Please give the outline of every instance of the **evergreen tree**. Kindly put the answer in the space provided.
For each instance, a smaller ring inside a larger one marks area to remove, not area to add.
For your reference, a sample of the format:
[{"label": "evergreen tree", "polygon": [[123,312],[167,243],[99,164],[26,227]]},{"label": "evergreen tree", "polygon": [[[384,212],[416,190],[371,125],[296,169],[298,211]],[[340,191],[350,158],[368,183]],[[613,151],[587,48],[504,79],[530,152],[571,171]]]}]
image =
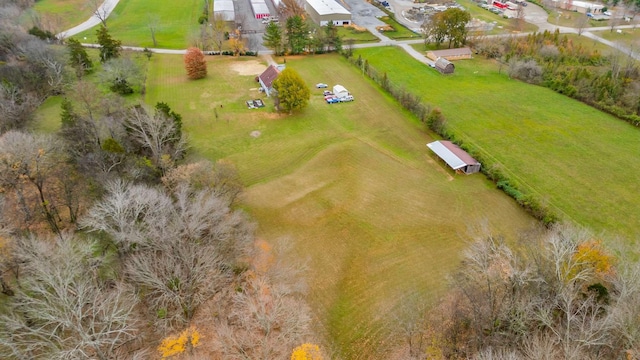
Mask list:
[{"label": "evergreen tree", "polygon": [[287,18],[286,27],[286,34],[290,53],[294,54],[298,54],[303,52],[308,39],[308,29],[307,25],[304,21],[301,16],[297,15]]},{"label": "evergreen tree", "polygon": [[174,121],[175,129],[174,134],[177,139],[180,139],[182,135],[181,128],[182,130],[182,116],[172,110],[168,104],[163,102],[158,102],[155,107],[157,114],[161,114]]},{"label": "evergreen tree", "polygon": [[299,74],[294,70],[290,68],[286,68],[273,83],[273,87],[277,92],[279,103],[283,109],[289,111],[290,115],[295,110],[300,110],[307,106],[310,98],[310,90],[309,88]]},{"label": "evergreen tree", "polygon": [[69,61],[70,65],[76,69],[76,72],[79,78],[86,73],[92,72],[93,64],[86,51],[80,42],[73,38],[67,39],[67,45],[69,52]]},{"label": "evergreen tree", "polygon": [[271,22],[266,26],[265,33],[263,36],[264,44],[267,47],[273,50],[275,55],[279,55],[283,53],[283,35],[282,30],[278,24],[274,22]]},{"label": "evergreen tree", "polygon": [[101,46],[100,51],[100,61],[104,63],[110,59],[119,57],[119,55],[121,48],[121,41],[113,39],[105,26],[101,26],[97,31],[97,36],[98,44]]},{"label": "evergreen tree", "polygon": [[337,27],[330,21],[324,29],[326,40],[327,47],[327,51],[341,51],[342,47],[342,38],[339,36]]}]

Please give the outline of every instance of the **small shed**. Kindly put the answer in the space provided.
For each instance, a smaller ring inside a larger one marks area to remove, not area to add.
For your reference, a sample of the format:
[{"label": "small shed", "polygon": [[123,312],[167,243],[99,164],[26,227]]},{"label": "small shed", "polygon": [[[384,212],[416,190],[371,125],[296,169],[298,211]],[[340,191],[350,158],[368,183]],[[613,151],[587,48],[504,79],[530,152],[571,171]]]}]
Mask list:
[{"label": "small shed", "polygon": [[258,81],[267,96],[270,96],[272,89],[272,85],[274,80],[276,79],[280,72],[278,68],[274,65],[270,65],[263,73],[258,76]]},{"label": "small shed", "polygon": [[260,19],[271,16],[270,11],[267,5],[266,4],[265,0],[251,0],[251,5],[256,19]]},{"label": "small shed", "polygon": [[445,49],[441,50],[437,50],[427,51],[426,56],[430,59],[434,61],[441,57],[450,61],[460,60],[465,59],[472,59],[472,50],[468,47],[462,47],[464,48]]},{"label": "small shed", "polygon": [[333,88],[333,94],[339,98],[343,98],[349,95],[349,93],[347,89],[343,86],[341,85],[335,85]]},{"label": "small shed", "polygon": [[444,58],[440,57],[435,61],[434,66],[440,73],[445,74],[449,74],[453,73],[455,68],[454,64]]},{"label": "small shed", "polygon": [[435,141],[426,145],[439,157],[443,160],[453,169],[457,171],[461,171],[467,174],[475,173],[480,171],[481,164],[466,152],[452,142],[443,140],[439,141]]}]

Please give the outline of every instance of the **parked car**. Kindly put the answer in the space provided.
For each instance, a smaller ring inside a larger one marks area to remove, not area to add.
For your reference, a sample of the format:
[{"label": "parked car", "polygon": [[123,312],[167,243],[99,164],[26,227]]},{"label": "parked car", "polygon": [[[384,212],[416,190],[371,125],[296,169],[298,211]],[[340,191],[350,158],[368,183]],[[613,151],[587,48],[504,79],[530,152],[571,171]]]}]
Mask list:
[{"label": "parked car", "polygon": [[332,92],[331,94],[325,95],[324,98],[325,100],[336,97]]},{"label": "parked car", "polygon": [[606,11],[602,13],[607,16],[612,16],[612,13],[610,11]]},{"label": "parked car", "polygon": [[324,83],[318,83],[317,85],[316,83],[316,88],[328,88],[328,85]]},{"label": "parked car", "polygon": [[323,90],[323,95],[325,96],[334,95],[331,91],[327,90],[325,90],[324,92]]},{"label": "parked car", "polygon": [[354,97],[351,95],[350,95],[340,98],[339,99],[340,102],[347,102],[354,101]]},{"label": "parked car", "polygon": [[330,97],[326,99],[326,102],[329,104],[336,103],[340,102],[340,99],[337,97]]}]

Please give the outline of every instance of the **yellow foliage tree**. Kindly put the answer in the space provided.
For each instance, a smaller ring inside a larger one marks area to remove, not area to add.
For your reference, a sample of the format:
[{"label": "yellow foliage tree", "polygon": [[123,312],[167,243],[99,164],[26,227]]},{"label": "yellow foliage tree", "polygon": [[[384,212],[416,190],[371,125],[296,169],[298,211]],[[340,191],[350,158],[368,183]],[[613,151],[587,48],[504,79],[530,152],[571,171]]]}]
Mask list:
[{"label": "yellow foliage tree", "polygon": [[200,334],[194,326],[191,326],[183,331],[177,336],[169,336],[162,341],[158,349],[163,359],[183,353],[187,350],[190,350],[198,346],[200,341]]},{"label": "yellow foliage tree", "polygon": [[574,261],[582,265],[582,267],[589,267],[598,276],[603,276],[610,275],[613,271],[613,266],[614,258],[605,252],[600,241],[588,241],[578,245],[578,246],[574,255]]},{"label": "yellow foliage tree", "polygon": [[316,344],[304,343],[294,349],[291,356],[291,360],[321,360],[323,359],[319,348]]}]

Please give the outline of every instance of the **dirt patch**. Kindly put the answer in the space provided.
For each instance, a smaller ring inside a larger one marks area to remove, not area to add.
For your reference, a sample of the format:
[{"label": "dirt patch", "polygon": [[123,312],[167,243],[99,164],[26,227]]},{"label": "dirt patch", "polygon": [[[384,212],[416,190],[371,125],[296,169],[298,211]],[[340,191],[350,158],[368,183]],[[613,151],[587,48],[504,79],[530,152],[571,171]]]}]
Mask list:
[{"label": "dirt patch", "polygon": [[252,131],[250,134],[251,137],[256,138],[260,137],[261,136],[261,132],[257,130],[256,131]]},{"label": "dirt patch", "polygon": [[250,60],[248,61],[239,61],[231,64],[231,69],[235,71],[241,75],[258,75],[262,73],[266,69],[265,65],[256,60]]}]

